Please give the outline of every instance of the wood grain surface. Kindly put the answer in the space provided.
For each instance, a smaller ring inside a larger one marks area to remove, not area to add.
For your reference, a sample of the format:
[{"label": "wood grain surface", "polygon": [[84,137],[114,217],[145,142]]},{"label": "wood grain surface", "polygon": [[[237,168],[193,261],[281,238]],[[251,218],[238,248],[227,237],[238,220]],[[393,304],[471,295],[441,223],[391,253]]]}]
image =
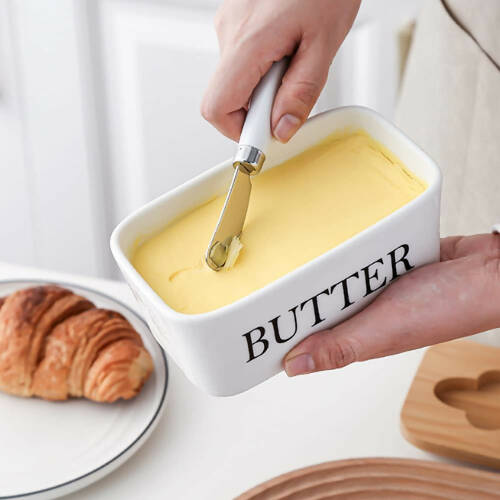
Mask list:
[{"label": "wood grain surface", "polygon": [[401,426],[404,437],[416,446],[431,452],[500,469],[500,349],[468,341],[454,341],[428,348],[411,386],[401,413]]},{"label": "wood grain surface", "polygon": [[500,475],[453,465],[410,459],[384,458],[361,458],[355,459],[329,462],[293,471],[269,480],[239,496],[237,500],[373,500],[379,499],[422,500],[491,500],[500,498]]}]

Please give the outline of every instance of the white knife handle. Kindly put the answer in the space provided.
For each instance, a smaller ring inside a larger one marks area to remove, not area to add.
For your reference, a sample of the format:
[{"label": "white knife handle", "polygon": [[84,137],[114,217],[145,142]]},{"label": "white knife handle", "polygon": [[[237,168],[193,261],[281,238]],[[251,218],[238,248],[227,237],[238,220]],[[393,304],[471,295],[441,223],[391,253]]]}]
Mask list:
[{"label": "white knife handle", "polygon": [[[283,59],[274,63],[255,88],[250,101],[248,110],[240,138],[238,151],[235,157],[235,163],[239,164],[250,163],[254,162],[259,163],[258,152],[263,161],[268,146],[272,138],[271,127],[271,113],[274,99],[288,65],[288,58]],[[259,166],[249,173],[257,173],[262,165]]]}]

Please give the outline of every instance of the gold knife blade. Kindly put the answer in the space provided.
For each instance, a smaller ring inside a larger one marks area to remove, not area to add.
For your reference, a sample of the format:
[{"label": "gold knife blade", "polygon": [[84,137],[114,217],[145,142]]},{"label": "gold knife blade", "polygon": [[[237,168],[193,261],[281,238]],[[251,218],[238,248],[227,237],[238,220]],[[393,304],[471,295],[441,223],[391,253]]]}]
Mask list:
[{"label": "gold knife blade", "polygon": [[221,214],[205,255],[205,259],[210,268],[217,271],[223,268],[226,262],[230,245],[235,237],[239,237],[242,231],[248,207],[251,190],[251,185],[250,176],[238,167],[235,170],[232,180]]}]

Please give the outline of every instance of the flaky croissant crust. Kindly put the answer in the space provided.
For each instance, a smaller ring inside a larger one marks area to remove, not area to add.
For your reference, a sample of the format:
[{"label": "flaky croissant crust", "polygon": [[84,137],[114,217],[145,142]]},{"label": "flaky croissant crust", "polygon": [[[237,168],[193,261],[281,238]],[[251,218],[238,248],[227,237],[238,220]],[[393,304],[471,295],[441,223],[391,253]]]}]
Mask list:
[{"label": "flaky croissant crust", "polygon": [[29,288],[18,291],[0,300],[0,390],[24,397],[36,396],[50,400],[64,400],[70,397],[84,397],[101,402],[112,402],[120,398],[129,399],[137,394],[153,370],[153,362],[139,335],[125,318],[118,312],[97,308],[89,300],[61,287],[49,285]]}]

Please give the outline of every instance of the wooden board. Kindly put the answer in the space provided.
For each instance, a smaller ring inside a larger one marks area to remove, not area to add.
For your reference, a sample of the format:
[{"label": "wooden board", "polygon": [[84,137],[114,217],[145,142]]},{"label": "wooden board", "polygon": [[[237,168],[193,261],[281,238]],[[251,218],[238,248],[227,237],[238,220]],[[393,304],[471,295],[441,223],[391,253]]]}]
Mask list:
[{"label": "wooden board", "polygon": [[407,440],[422,449],[446,456],[500,469],[500,349],[483,345],[469,341],[454,341],[428,348],[411,386],[401,413],[401,425],[403,434]]},{"label": "wooden board", "polygon": [[500,498],[500,475],[447,464],[408,459],[384,458],[365,458],[330,462],[294,471],[274,478],[242,494],[236,500],[337,500],[345,499],[354,500],[436,500],[440,499],[455,500],[491,500]]}]

